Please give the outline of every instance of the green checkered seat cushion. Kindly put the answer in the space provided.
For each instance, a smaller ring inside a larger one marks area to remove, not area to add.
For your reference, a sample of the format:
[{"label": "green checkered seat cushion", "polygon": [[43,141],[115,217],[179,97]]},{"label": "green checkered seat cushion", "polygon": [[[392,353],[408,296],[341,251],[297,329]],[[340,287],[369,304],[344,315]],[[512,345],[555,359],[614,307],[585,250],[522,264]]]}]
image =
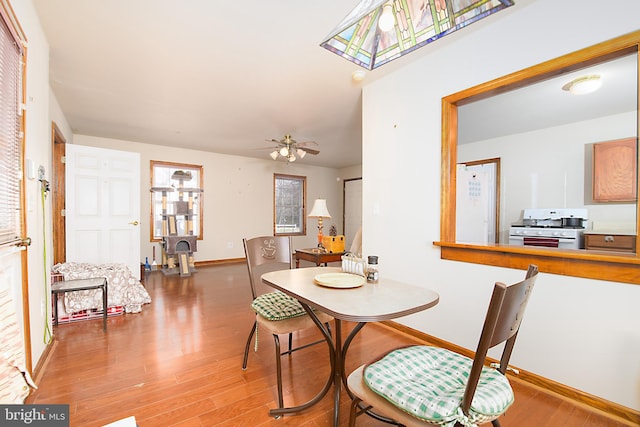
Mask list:
[{"label": "green checkered seat cushion", "polygon": [[300,303],[295,299],[281,292],[271,292],[259,296],[252,302],[251,306],[254,311],[269,320],[282,320],[301,316],[306,314],[306,312]]},{"label": "green checkered seat cushion", "polygon": [[379,360],[367,366],[364,371],[364,380],[368,387],[397,407],[418,418],[440,426],[451,427],[457,422],[469,427],[492,421],[505,412],[514,401],[514,395],[511,387],[504,375],[492,368],[483,368],[471,406],[468,418],[462,411],[461,406],[467,380],[473,360],[448,350],[429,346],[413,346],[392,351]]}]

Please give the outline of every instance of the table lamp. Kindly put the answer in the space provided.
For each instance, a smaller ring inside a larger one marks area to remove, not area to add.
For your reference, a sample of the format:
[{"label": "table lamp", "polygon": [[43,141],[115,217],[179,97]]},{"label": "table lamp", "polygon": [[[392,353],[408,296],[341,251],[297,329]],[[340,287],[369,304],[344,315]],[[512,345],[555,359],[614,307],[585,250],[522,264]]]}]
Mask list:
[{"label": "table lamp", "polygon": [[318,243],[317,250],[320,252],[326,252],[322,242],[323,238],[323,218],[332,218],[328,211],[326,203],[326,199],[316,199],[313,206],[311,211],[308,215],[308,217],[313,217],[318,218]]}]

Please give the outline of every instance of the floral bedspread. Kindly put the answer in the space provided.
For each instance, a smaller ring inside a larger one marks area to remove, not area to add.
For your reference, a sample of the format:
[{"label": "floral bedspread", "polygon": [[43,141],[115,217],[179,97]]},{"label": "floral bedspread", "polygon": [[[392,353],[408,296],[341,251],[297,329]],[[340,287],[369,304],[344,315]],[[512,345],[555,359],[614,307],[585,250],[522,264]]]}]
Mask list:
[{"label": "floral bedspread", "polygon": [[[107,278],[108,307],[123,306],[126,313],[136,313],[142,311],[142,305],[151,302],[150,296],[138,279],[133,276],[131,272],[125,264],[104,264],[98,265],[86,263],[57,263],[52,269],[53,272],[62,274],[65,280],[105,277]],[[102,309],[102,293],[100,289],[64,293],[64,311],[68,314],[90,309]]]}]

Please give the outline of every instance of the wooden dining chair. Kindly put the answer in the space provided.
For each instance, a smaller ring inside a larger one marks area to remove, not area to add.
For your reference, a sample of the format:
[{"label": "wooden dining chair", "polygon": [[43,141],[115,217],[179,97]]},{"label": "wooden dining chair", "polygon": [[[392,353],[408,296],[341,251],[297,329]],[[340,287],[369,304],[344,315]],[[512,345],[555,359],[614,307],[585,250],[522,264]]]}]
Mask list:
[{"label": "wooden dining chair", "polygon": [[[292,348],[293,333],[311,328],[317,328],[315,323],[297,300],[262,283],[261,275],[267,272],[293,268],[291,236],[262,236],[243,240],[253,300],[250,308],[257,314],[246,343],[242,368],[246,371],[249,352],[254,334],[256,338],[254,349],[258,350],[258,329],[267,331],[272,334],[275,343],[278,399],[279,408],[283,408],[282,376],[281,357],[318,343],[326,343],[324,339],[302,345]],[[317,312],[317,318],[329,328],[329,323],[333,318],[325,313]],[[279,335],[288,335],[288,350],[281,353]]]},{"label": "wooden dining chair", "polygon": [[[460,426],[468,427],[490,422],[495,426],[500,426],[498,419],[514,401],[514,394],[505,374],[528,300],[538,274],[538,266],[530,265],[524,280],[513,285],[495,284],[477,349],[473,359],[445,349],[429,346],[412,346],[393,350],[372,363],[357,368],[348,378],[349,390],[353,396],[349,422],[349,426],[353,427],[357,416],[370,411],[372,416],[385,417],[407,427],[412,426],[438,425],[447,427]],[[489,367],[485,365],[488,350],[505,342],[499,365]]]}]

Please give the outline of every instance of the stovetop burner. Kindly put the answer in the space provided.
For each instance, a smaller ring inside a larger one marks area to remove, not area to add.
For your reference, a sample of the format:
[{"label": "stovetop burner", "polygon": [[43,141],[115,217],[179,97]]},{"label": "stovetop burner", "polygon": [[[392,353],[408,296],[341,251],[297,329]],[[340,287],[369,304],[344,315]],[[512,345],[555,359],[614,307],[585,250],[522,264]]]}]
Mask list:
[{"label": "stovetop burner", "polygon": [[526,228],[537,229],[543,228],[546,229],[583,229],[586,227],[578,226],[571,226],[555,225],[549,224],[551,225],[546,225],[542,224],[538,225],[512,224],[512,227]]},{"label": "stovetop burner", "polygon": [[515,227],[522,227],[534,229],[545,229],[549,228],[556,229],[585,229],[587,224],[587,210],[582,208],[578,209],[570,209],[566,208],[558,209],[532,209],[523,209],[523,216],[519,223],[512,225]]},{"label": "stovetop burner", "polygon": [[562,249],[584,249],[584,235],[586,227],[587,215],[586,209],[524,209],[522,221],[512,225],[509,230],[509,244],[519,246],[535,246],[556,247]]}]

